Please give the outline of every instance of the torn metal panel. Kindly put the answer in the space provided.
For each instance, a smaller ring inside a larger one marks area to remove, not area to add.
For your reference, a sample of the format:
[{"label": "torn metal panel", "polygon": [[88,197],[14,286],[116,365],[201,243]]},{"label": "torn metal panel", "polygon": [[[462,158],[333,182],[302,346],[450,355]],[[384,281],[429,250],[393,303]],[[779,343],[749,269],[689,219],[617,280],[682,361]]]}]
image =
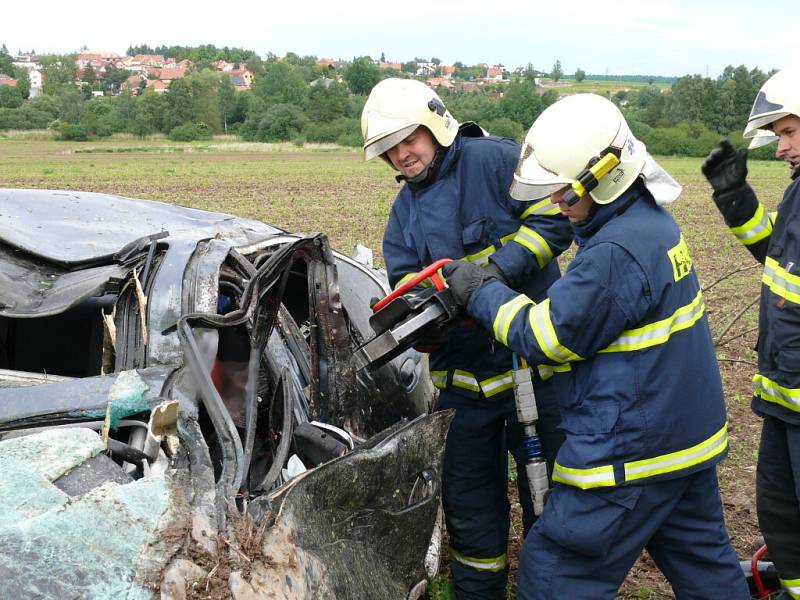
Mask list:
[{"label": "torn metal panel", "polygon": [[[34,426],[45,421],[49,424],[105,417],[109,397],[117,397],[119,405],[113,408],[115,420],[153,407],[164,401],[160,396],[168,373],[166,369],[154,367],[133,372],[141,379],[141,388],[134,389],[128,386],[132,383],[136,388],[135,378],[125,372],[113,375],[70,380],[47,384],[9,389],[0,388],[0,430]],[[119,376],[124,378],[117,383]]]},{"label": "torn metal panel", "polygon": [[[449,411],[421,417],[390,432],[372,447],[353,451],[297,478],[273,497],[273,504],[281,504],[277,524],[290,530],[296,546],[326,566],[321,579],[309,583],[331,589],[333,598],[405,598],[412,588],[426,577],[424,558],[432,535],[440,499],[439,476],[442,470],[445,437],[453,414]],[[269,538],[264,547],[265,554],[272,554]],[[308,570],[314,572],[314,561],[308,561]]]}]

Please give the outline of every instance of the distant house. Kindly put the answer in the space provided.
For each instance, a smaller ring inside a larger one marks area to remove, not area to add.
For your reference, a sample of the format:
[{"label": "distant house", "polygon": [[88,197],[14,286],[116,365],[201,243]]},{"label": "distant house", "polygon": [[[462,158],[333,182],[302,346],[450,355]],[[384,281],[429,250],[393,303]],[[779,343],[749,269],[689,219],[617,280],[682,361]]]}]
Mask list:
[{"label": "distant house", "polygon": [[426,84],[433,89],[441,88],[445,89],[449,91],[455,89],[455,85],[448,79],[441,77],[434,77],[426,79]]},{"label": "distant house", "polygon": [[146,87],[147,89],[151,89],[155,91],[155,93],[163,93],[168,90],[169,84],[161,80],[151,80],[147,82]]},{"label": "distant house", "polygon": [[449,65],[440,65],[440,71],[442,76],[451,79],[454,74],[456,70],[456,67]]},{"label": "distant house", "polygon": [[486,72],[486,79],[496,81],[502,81],[504,72],[505,70],[503,65],[495,65],[488,68]]},{"label": "distant house", "polygon": [[335,60],[328,58],[321,58],[316,61],[316,65],[324,68],[333,69],[340,69],[348,67],[351,64],[347,61]]},{"label": "distant house", "polygon": [[402,64],[398,62],[379,62],[378,65],[381,70],[385,70],[392,69],[400,72],[402,68]]},{"label": "distant house", "polygon": [[186,75],[187,69],[180,67],[165,67],[161,69],[160,74],[158,78],[162,81],[167,82],[175,80],[184,78]]},{"label": "distant house", "polygon": [[465,82],[459,83],[456,87],[457,91],[464,93],[470,93],[477,92],[479,88],[480,84],[476,82]]},{"label": "distant house", "polygon": [[224,73],[230,78],[231,82],[238,91],[246,91],[251,89],[254,76],[248,69],[236,69]]},{"label": "distant house", "polygon": [[0,73],[0,86],[17,87],[17,80],[12,78],[6,74]]}]

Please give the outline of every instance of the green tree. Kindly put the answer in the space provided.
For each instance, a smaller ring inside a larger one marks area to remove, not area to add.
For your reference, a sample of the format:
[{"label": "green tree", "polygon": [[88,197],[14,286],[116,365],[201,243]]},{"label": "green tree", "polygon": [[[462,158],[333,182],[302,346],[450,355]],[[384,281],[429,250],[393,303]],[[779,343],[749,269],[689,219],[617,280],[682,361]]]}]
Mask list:
[{"label": "green tree", "polygon": [[192,83],[186,78],[173,81],[164,95],[167,101],[167,109],[164,119],[164,130],[169,131],[176,127],[193,121],[194,109],[192,91]]},{"label": "green tree", "polygon": [[577,68],[575,72],[574,77],[576,81],[576,82],[580,83],[584,81],[586,77],[586,73],[580,68]]},{"label": "green tree", "polygon": [[540,98],[536,92],[535,86],[529,82],[525,81],[510,83],[506,93],[500,101],[500,106],[503,115],[518,123],[524,128],[528,128],[533,122],[542,110],[542,103]]},{"label": "green tree", "polygon": [[0,86],[0,108],[18,108],[23,105],[24,99],[20,90],[15,87],[7,86]]},{"label": "green tree", "polygon": [[94,70],[91,66],[87,65],[86,68],[81,71],[80,76],[81,81],[85,83],[90,85],[94,84],[97,80],[96,74]]},{"label": "green tree", "polygon": [[220,77],[218,87],[218,100],[223,130],[227,134],[229,122],[233,122],[233,118],[237,107],[236,94],[236,90],[228,76],[224,75]]},{"label": "green tree", "polygon": [[318,84],[311,86],[308,97],[308,105],[307,114],[312,121],[317,122],[328,122],[346,115],[348,106],[348,91],[345,85],[337,82],[330,82],[327,86],[320,80]]},{"label": "green tree", "polygon": [[221,115],[218,90],[219,82],[219,76],[216,72],[209,70],[204,70],[200,72],[193,72],[185,78],[191,83],[193,118],[194,123],[205,123],[212,132],[218,132],[222,130]]},{"label": "green tree", "polygon": [[554,82],[558,82],[564,75],[560,60],[556,60],[553,66],[550,74],[551,78]]},{"label": "green tree", "polygon": [[292,104],[278,104],[270,107],[264,115],[259,125],[258,132],[258,137],[259,141],[286,141],[291,139],[301,132],[306,122],[306,118],[302,111],[296,106]]},{"label": "green tree", "polygon": [[75,64],[75,55],[52,55],[39,58],[43,66],[42,70],[43,82],[43,93],[49,95],[57,95],[61,89],[67,86],[73,86],[76,79],[77,68]]},{"label": "green tree", "polygon": [[27,70],[24,68],[17,68],[16,71],[17,88],[25,99],[28,99],[30,94],[30,79]]},{"label": "green tree", "polygon": [[13,77],[14,73],[13,59],[5,48],[5,44],[0,51],[0,72]]},{"label": "green tree", "polygon": [[266,74],[260,77],[256,77],[253,86],[253,94],[263,99],[269,104],[293,104],[301,108],[305,106],[308,91],[308,87],[301,75],[294,70],[292,66],[287,63],[281,61],[269,64]]},{"label": "green tree", "polygon": [[121,89],[122,84],[126,82],[131,73],[131,71],[110,65],[106,69],[104,77],[101,82],[103,90],[114,94],[118,93]]},{"label": "green tree", "polygon": [[359,95],[368,95],[371,90],[381,79],[381,73],[379,67],[368,57],[359,57],[354,59],[350,66],[345,71],[344,77],[352,93]]},{"label": "green tree", "polygon": [[528,62],[525,70],[523,74],[523,78],[527,81],[531,83],[535,83],[536,77],[536,72],[532,63]]}]

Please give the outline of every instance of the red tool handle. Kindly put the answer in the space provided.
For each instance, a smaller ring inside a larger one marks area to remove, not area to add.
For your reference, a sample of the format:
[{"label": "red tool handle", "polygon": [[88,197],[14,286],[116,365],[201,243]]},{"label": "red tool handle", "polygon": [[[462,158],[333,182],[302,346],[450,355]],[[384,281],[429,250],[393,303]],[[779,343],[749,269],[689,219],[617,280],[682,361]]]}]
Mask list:
[{"label": "red tool handle", "polygon": [[452,261],[452,259],[445,258],[439,260],[428,266],[418,273],[411,279],[400,286],[391,293],[376,303],[373,307],[373,312],[377,312],[395,299],[413,288],[426,279],[431,279],[438,291],[444,290],[446,286],[438,272],[444,265]]}]

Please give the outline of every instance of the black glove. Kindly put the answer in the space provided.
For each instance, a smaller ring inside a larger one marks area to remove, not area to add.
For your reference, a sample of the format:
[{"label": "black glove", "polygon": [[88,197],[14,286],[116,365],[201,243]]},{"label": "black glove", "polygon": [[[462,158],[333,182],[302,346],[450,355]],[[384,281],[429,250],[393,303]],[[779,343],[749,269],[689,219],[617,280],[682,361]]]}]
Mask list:
[{"label": "black glove", "polygon": [[712,150],[702,165],[701,170],[713,188],[716,195],[730,191],[745,185],[747,173],[747,159],[748,153],[747,149],[736,150],[729,141],[726,139],[721,141],[718,148]]},{"label": "black glove", "polygon": [[472,294],[490,277],[483,268],[478,266],[473,263],[459,260],[448,263],[442,268],[442,272],[447,281],[453,297],[460,306],[466,307]]},{"label": "black glove", "polygon": [[502,271],[495,263],[490,260],[489,262],[483,269],[487,277],[492,277],[504,284],[507,285],[509,284],[508,280],[505,275]]}]

